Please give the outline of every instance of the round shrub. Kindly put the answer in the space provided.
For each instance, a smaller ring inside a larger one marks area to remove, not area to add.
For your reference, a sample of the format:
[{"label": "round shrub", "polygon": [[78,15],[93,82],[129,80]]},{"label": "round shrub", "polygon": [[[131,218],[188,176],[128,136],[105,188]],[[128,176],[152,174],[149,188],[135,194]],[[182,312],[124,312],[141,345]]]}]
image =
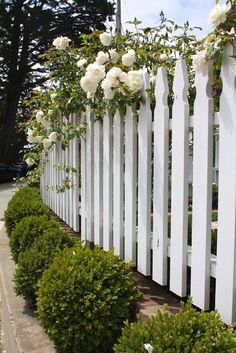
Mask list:
[{"label": "round shrub", "polygon": [[37,189],[26,187],[22,187],[13,197],[8,204],[8,206],[5,212],[4,217],[6,228],[8,235],[10,236],[15,226],[21,219],[30,215],[41,215],[45,214],[49,215],[49,210],[47,206],[43,204],[42,200]]},{"label": "round shrub", "polygon": [[182,304],[182,311],[175,315],[170,314],[166,308],[163,312],[159,312],[144,323],[140,321],[132,324],[126,324],[122,331],[122,334],[114,348],[115,353],[148,353],[144,345],[150,344],[149,348],[155,353],[209,353],[232,353],[236,351],[236,335],[231,328],[227,328],[221,320],[219,315],[215,310],[209,313],[196,311],[191,305],[190,301],[186,304]]},{"label": "round shrub", "polygon": [[57,254],[66,247],[73,247],[76,243],[75,239],[71,238],[66,232],[60,229],[49,229],[41,236],[38,239],[29,250],[20,254],[17,268],[14,276],[15,290],[17,294],[30,301],[34,304],[36,298],[35,294],[37,289],[37,282],[41,277],[45,269],[47,269],[52,262],[55,255]]},{"label": "round shrub", "polygon": [[22,188],[21,186],[17,192],[16,192],[12,198],[12,200],[13,200],[18,197],[23,197],[27,195],[37,196],[40,197],[40,190],[37,188],[35,188],[27,186],[22,186]]},{"label": "round shrub", "polygon": [[49,219],[47,215],[40,216],[29,216],[24,218],[17,224],[12,232],[10,239],[10,246],[13,258],[17,262],[21,252],[24,252],[30,248],[36,240],[48,230],[51,229],[59,229],[59,224],[54,221]]},{"label": "round shrub", "polygon": [[39,281],[39,289],[37,293],[37,311],[43,327],[54,342],[58,353],[91,353],[100,352],[104,353],[109,352],[120,333],[124,320],[130,319],[130,311],[138,296],[138,291],[130,269],[130,265],[120,260],[111,252],[104,252],[102,249],[96,248],[92,251],[86,247],[74,247],[76,248],[66,249],[56,257],[48,269],[44,272],[42,277]]}]

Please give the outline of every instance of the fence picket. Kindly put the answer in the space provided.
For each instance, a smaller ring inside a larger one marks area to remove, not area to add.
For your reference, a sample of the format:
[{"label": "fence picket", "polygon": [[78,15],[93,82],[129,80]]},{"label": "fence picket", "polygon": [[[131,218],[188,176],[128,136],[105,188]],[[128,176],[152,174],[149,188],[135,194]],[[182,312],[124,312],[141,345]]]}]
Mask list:
[{"label": "fence picket", "polygon": [[80,165],[81,171],[81,239],[82,241],[86,241],[86,145],[85,138],[83,135],[80,140],[81,148],[81,167]]},{"label": "fence picket", "polygon": [[[68,189],[65,190],[66,202],[66,222],[69,226],[70,220],[69,218],[70,214],[69,210],[70,200],[70,190]],[[65,168],[69,167],[70,164],[69,159],[69,146],[68,146],[65,151]],[[70,174],[65,171],[65,178],[70,178]],[[67,118],[66,121],[66,126],[68,126],[69,122]]]},{"label": "fence picket", "polygon": [[[193,192],[192,235],[191,293],[195,305],[204,310],[209,310],[210,294],[210,264],[211,242],[211,221],[212,199],[213,155],[213,101],[211,93],[212,89],[212,71],[211,67],[205,76],[196,72],[195,84],[197,93],[194,106],[194,133],[193,168]],[[199,254],[201,254],[201,261],[199,261]]]},{"label": "fence picket", "polygon": [[[66,160],[66,150],[63,150],[62,153],[62,168],[63,166],[62,175],[62,182],[61,187],[64,184],[66,176],[65,170]],[[67,208],[66,197],[66,192],[62,192],[63,211],[63,216],[62,218],[64,222],[66,219],[66,212]]]},{"label": "fence picket", "polygon": [[93,117],[91,111],[87,110],[86,115],[87,120],[86,139],[86,196],[85,200],[86,208],[86,240],[93,242],[94,240],[94,183],[94,128]]},{"label": "fence picket", "polygon": [[124,248],[123,250],[124,242],[124,185],[124,122],[123,117],[121,117],[118,111],[117,111],[114,117],[113,132],[114,139],[113,148],[113,211],[113,243],[115,254],[123,258],[124,256]]},{"label": "fence picket", "polygon": [[112,200],[112,117],[107,113],[103,121],[103,246],[104,250],[108,250],[112,248],[113,244],[112,229],[112,205],[113,207]]},{"label": "fence picket", "polygon": [[[138,171],[138,271],[145,275],[150,275],[151,239],[151,154],[152,132],[152,115],[150,105],[150,99],[145,91],[145,104],[141,104],[139,115],[139,127],[138,134],[139,132]],[[150,85],[148,74],[144,74],[144,90],[148,89]]]},{"label": "fence picket", "polygon": [[[49,151],[45,152],[47,153],[48,165],[48,182],[47,186],[50,186],[51,180],[51,159],[49,153]],[[48,189],[48,193],[47,191],[48,197],[48,206],[50,209],[51,195],[51,191],[49,187]]]},{"label": "fence picket", "polygon": [[102,247],[103,243],[103,177],[102,158],[103,154],[102,133],[102,125],[101,120],[97,120],[94,125],[94,241],[95,245],[98,245]]},{"label": "fence picket", "polygon": [[[55,171],[54,169],[55,176],[55,180],[57,186],[58,184],[58,172],[57,168],[58,160],[58,153],[59,151],[58,146],[58,142],[56,142],[55,147]],[[56,210],[55,212],[58,216],[59,214],[59,199],[58,194],[59,193],[55,192],[56,206]]]},{"label": "fence picket", "polygon": [[133,115],[131,107],[127,107],[125,118],[125,231],[125,240],[124,238],[125,246],[125,261],[131,261],[136,264],[136,244],[137,240],[136,229],[137,198],[137,132],[137,123],[136,119]]},{"label": "fence picket", "polygon": [[216,280],[216,307],[219,311],[225,323],[230,323],[236,320],[236,112],[236,93],[235,84],[236,80],[235,59],[233,56],[233,47],[230,43],[226,48],[224,61],[222,67],[221,76],[223,87],[220,102],[220,110],[219,129],[220,133],[219,146],[219,194],[218,217],[217,259]]},{"label": "fence picket", "polygon": [[[69,220],[68,218],[69,223],[68,223],[71,228],[73,228],[73,212],[74,208],[73,201],[73,190],[74,192],[73,181],[72,172],[70,172],[69,175],[70,183],[71,185],[69,191],[68,189],[69,209]],[[68,152],[68,163],[70,167],[74,167],[73,164],[73,159],[74,149],[73,140],[71,140],[69,141]],[[73,115],[71,115],[69,119],[69,124],[72,124],[73,122]]]},{"label": "fence picket", "polygon": [[153,203],[153,280],[162,285],[167,285],[167,262],[168,240],[168,170],[168,162],[169,126],[169,121],[168,92],[168,82],[166,69],[160,68],[157,73],[155,94],[156,98],[156,106],[154,116],[154,180]]},{"label": "fence picket", "polygon": [[[60,214],[59,215],[62,220],[63,216],[63,193],[59,193],[60,210]],[[62,147],[60,142],[59,148],[60,146],[60,156],[59,154],[60,161],[59,165],[63,164],[62,163],[62,158],[63,152]],[[59,187],[62,183],[62,172],[59,167],[58,174],[59,172]]]},{"label": "fence picket", "polygon": [[[80,165],[81,161],[79,159],[79,141],[77,137],[73,138],[72,146],[73,144],[72,163],[73,167],[76,169],[76,173],[73,173],[72,180],[73,187],[72,192],[72,201],[73,205],[72,214],[72,225],[73,229],[77,232],[80,230],[79,227],[79,193],[80,195],[79,184],[80,181],[79,177],[80,169]],[[73,119],[72,121],[75,126],[78,124],[78,118],[74,113]]]},{"label": "fence picket", "polygon": [[173,107],[172,130],[172,174],[171,179],[172,183],[171,198],[171,250],[170,273],[170,290],[178,295],[182,297],[186,296],[187,276],[187,254],[188,200],[188,148],[189,126],[188,84],[187,68],[184,59],[179,59],[176,64],[176,68],[173,87],[175,97]]}]

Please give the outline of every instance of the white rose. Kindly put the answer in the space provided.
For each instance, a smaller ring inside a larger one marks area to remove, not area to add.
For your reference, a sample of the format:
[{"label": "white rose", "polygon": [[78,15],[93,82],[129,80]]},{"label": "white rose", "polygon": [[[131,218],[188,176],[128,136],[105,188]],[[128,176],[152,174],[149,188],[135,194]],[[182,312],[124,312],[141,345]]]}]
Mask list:
[{"label": "white rose", "polygon": [[109,59],[109,54],[107,53],[102,52],[104,51],[99,51],[96,58],[96,63],[99,63],[97,64],[102,65],[106,63]]},{"label": "white rose", "polygon": [[44,115],[43,111],[37,111],[36,115],[36,119],[39,123],[38,119],[39,120],[44,117]]},{"label": "white rose", "polygon": [[31,136],[33,134],[34,130],[33,130],[29,128],[28,127],[27,134],[29,136]]},{"label": "white rose", "polygon": [[111,84],[112,87],[119,87],[119,86],[121,82],[125,82],[127,77],[127,74],[121,70],[121,69],[117,67],[114,67],[108,71],[106,78]]},{"label": "white rose", "polygon": [[96,79],[89,75],[85,75],[85,76],[81,78],[80,83],[80,84],[82,88],[85,92],[94,93],[96,92],[98,84]]},{"label": "white rose", "polygon": [[37,139],[34,135],[34,130],[33,130],[29,128],[28,127],[27,136],[27,141],[30,143],[37,143]]},{"label": "white rose", "polygon": [[115,94],[115,92],[111,89],[108,89],[104,90],[104,97],[109,100],[113,99]]},{"label": "white rose", "polygon": [[105,67],[103,65],[99,65],[99,64],[95,62],[95,63],[88,65],[88,67],[86,69],[87,74],[93,78],[98,82],[102,80],[105,76]]},{"label": "white rose", "polygon": [[63,50],[67,49],[69,47],[69,43],[72,41],[67,37],[60,36],[55,39],[54,39],[53,43],[53,46],[57,47],[56,48],[56,49]]},{"label": "white rose", "polygon": [[42,90],[43,89],[39,86],[35,86],[37,87],[33,88],[33,91],[36,92],[41,92]]},{"label": "white rose", "polygon": [[123,65],[127,66],[128,67],[132,66],[136,60],[136,55],[134,51],[135,50],[130,49],[132,50],[127,51],[129,52],[125,54],[122,57],[122,61]]},{"label": "white rose", "polygon": [[25,161],[29,167],[30,166],[31,166],[35,164],[35,162],[32,158],[28,157],[30,158],[26,158]]},{"label": "white rose", "polygon": [[110,49],[112,50],[109,50],[110,57],[113,62],[115,63],[119,60],[120,56],[118,52],[114,49]]},{"label": "white rose", "polygon": [[56,142],[57,140],[58,135],[57,132],[53,131],[55,132],[51,132],[48,137],[48,140],[49,138],[52,142]]},{"label": "white rose", "polygon": [[148,344],[144,344],[144,348],[149,352],[147,353],[153,353],[153,346],[151,344],[147,343]]},{"label": "white rose", "polygon": [[39,136],[28,135],[27,140],[29,143],[40,143],[42,141],[42,137],[38,135]]},{"label": "white rose", "polygon": [[220,24],[225,22],[226,20],[226,15],[229,10],[230,10],[231,6],[230,4],[225,4],[223,5],[217,4],[210,12],[208,19],[208,22],[214,26],[216,27],[217,26]]},{"label": "white rose", "polygon": [[127,86],[128,90],[132,92],[136,92],[140,91],[143,87],[143,76],[141,71],[129,71],[127,75],[127,78],[125,84]]},{"label": "white rose", "polygon": [[52,93],[50,96],[51,100],[54,101],[56,99],[57,95],[56,93]]},{"label": "white rose", "polygon": [[106,46],[110,46],[112,41],[112,36],[111,34],[107,32],[103,32],[103,33],[99,35],[100,40],[103,45]]},{"label": "white rose", "polygon": [[219,46],[221,41],[219,38],[214,44],[214,48],[217,49],[218,49]]},{"label": "white rose", "polygon": [[48,128],[50,127],[50,122],[43,117],[39,118],[37,120],[43,127]]},{"label": "white rose", "polygon": [[49,149],[52,145],[53,141],[47,138],[45,138],[44,140],[43,138],[42,144],[43,142],[44,149]]},{"label": "white rose", "polygon": [[27,140],[29,143],[33,143],[32,144],[37,142],[35,137],[31,135],[29,135],[27,136]]},{"label": "white rose", "polygon": [[198,73],[202,73],[200,74],[206,75],[208,68],[208,64],[206,54],[206,50],[202,50],[195,55],[193,55],[193,69]]},{"label": "white rose", "polygon": [[84,66],[87,62],[87,60],[85,59],[81,59],[79,60],[78,60],[76,64],[78,66],[76,67],[80,67],[79,68]]},{"label": "white rose", "polygon": [[168,57],[167,55],[163,53],[163,54],[160,55],[160,60],[164,62],[165,61],[167,61]]},{"label": "white rose", "polygon": [[108,79],[106,78],[102,81],[101,86],[103,90],[108,90],[112,88],[112,82]]}]

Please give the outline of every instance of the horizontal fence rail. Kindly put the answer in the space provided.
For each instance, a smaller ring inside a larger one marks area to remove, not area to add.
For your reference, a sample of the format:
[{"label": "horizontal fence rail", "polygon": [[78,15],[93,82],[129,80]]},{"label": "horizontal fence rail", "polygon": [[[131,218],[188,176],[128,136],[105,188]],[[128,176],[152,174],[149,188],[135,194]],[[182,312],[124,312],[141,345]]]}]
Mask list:
[{"label": "horizontal fence rail", "polygon": [[[157,73],[155,95],[157,103],[153,112],[147,95],[138,113],[138,118],[128,106],[124,117],[117,111],[113,117],[108,111],[103,120],[97,121],[88,108],[84,118],[87,122],[87,133],[79,140],[75,138],[69,144],[68,149],[62,150],[59,142],[41,158],[46,162],[41,181],[41,193],[46,204],[61,218],[75,230],[79,231],[83,240],[93,242],[106,250],[112,249],[121,258],[134,263],[140,273],[151,276],[153,280],[163,286],[168,285],[171,291],[181,297],[192,296],[194,305],[206,311],[215,306],[226,323],[236,322],[236,150],[236,94],[235,81],[236,77],[235,60],[232,56],[232,46],[228,45],[222,67],[221,76],[223,87],[218,113],[213,112],[214,101],[211,95],[212,87],[212,68],[209,66],[207,75],[195,74],[196,96],[193,115],[190,116],[188,98],[188,78],[185,61],[181,59],[177,62],[173,89],[174,99],[171,118],[168,103],[169,90],[166,69],[160,68]],[[50,187],[62,184],[67,175],[65,170],[53,167],[60,164],[77,168],[77,173],[72,176],[72,187],[63,193],[58,193]],[[218,227],[212,220],[212,184],[217,183],[219,192],[218,211]],[[150,88],[150,77],[144,73],[144,88]],[[69,122],[76,124],[75,114]]]}]

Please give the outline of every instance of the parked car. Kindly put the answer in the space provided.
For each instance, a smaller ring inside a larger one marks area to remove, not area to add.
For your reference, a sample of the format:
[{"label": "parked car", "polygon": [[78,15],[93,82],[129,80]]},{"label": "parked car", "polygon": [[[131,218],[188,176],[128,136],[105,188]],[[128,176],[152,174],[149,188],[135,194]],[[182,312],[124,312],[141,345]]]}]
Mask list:
[{"label": "parked car", "polygon": [[21,167],[16,165],[10,165],[1,162],[0,165],[0,182],[14,181],[12,180],[15,178],[19,178],[23,176],[23,172]]},{"label": "parked car", "polygon": [[27,173],[30,169],[26,162],[23,159],[22,161],[18,161],[11,164],[11,167],[13,167],[17,169],[20,169],[21,171],[22,176],[26,176]]}]

